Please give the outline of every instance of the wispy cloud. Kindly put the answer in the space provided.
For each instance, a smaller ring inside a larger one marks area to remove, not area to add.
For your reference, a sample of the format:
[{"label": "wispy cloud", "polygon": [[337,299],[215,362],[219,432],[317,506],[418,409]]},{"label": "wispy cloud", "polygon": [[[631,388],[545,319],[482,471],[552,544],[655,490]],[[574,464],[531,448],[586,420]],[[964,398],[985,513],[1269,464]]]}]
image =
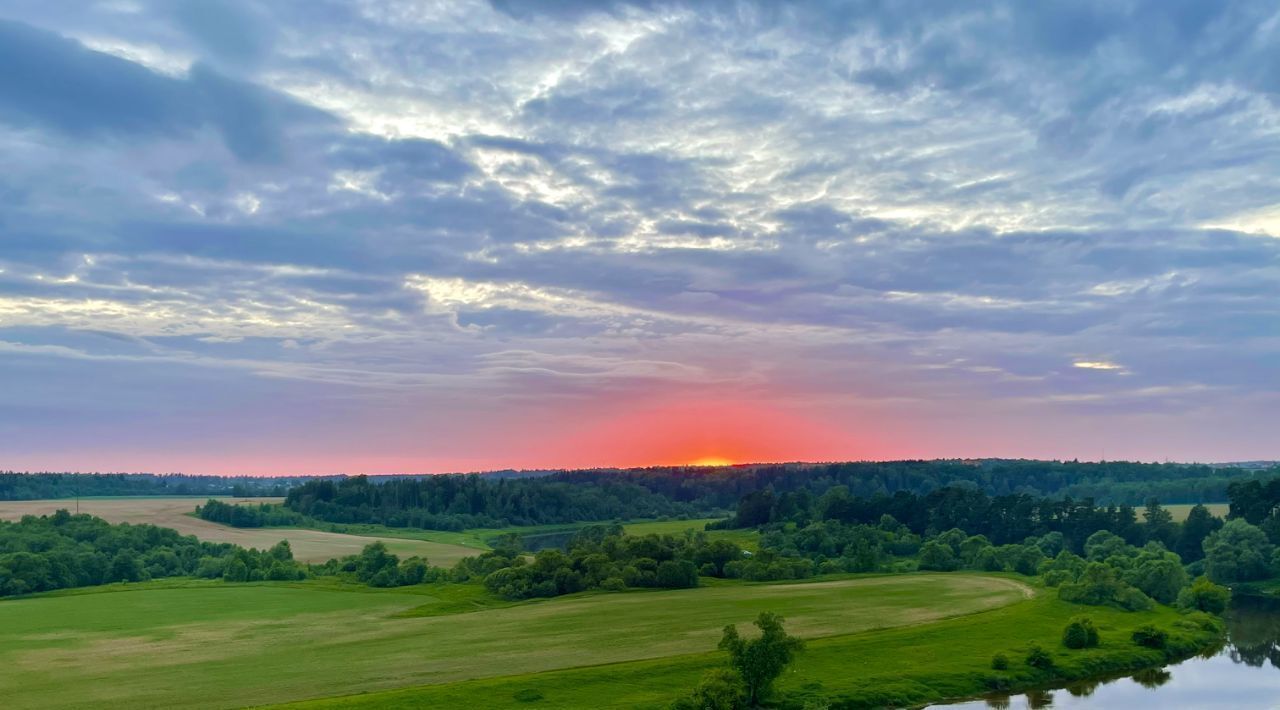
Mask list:
[{"label": "wispy cloud", "polygon": [[[71,444],[128,466],[135,453],[202,429],[226,434],[193,446],[189,461],[210,466],[264,450],[263,433],[279,433],[285,456],[323,438],[333,459],[356,469],[375,442],[427,467],[576,463],[542,444],[637,407],[723,400],[764,412],[801,412],[838,423],[854,455],[1097,454],[1060,445],[1105,446],[1111,456],[1257,458],[1277,455],[1257,422],[1274,420],[1280,350],[1280,244],[1274,197],[1280,190],[1280,86],[1271,72],[1280,19],[1271,3],[1063,2],[969,6],[914,2],[783,6],[770,3],[236,2],[102,3],[71,11],[55,3],[13,2],[0,11],[0,64],[25,69],[0,75],[0,450],[21,451],[20,465],[55,466]],[[77,397],[121,404],[119,416],[95,406],[71,418]],[[1228,441],[1202,425],[1211,412],[1234,432]],[[40,406],[59,407],[63,423],[31,415]],[[794,456],[841,456],[839,446]]]}]

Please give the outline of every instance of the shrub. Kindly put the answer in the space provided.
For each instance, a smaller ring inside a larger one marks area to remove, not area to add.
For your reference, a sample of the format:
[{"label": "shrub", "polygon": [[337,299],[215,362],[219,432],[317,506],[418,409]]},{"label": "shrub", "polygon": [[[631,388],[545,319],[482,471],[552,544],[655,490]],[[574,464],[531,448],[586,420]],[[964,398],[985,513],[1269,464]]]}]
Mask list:
[{"label": "shrub", "polygon": [[1223,614],[1230,601],[1230,592],[1228,588],[1215,584],[1206,577],[1201,575],[1191,585],[1180,592],[1177,599],[1177,604],[1180,609],[1188,611],[1202,611],[1214,614]]},{"label": "shrub", "polygon": [[992,657],[991,668],[995,670],[1007,670],[1009,667],[1009,661],[1006,655],[1002,653],[998,653]]},{"label": "shrub", "polygon": [[1113,568],[1101,563],[1093,562],[1088,564],[1077,582],[1063,582],[1059,587],[1059,598],[1066,602],[1098,606],[1112,606],[1131,611],[1149,610],[1154,606],[1154,602],[1142,592],[1121,580]]},{"label": "shrub", "polygon": [[1064,646],[1073,649],[1081,649],[1098,646],[1099,641],[1098,630],[1090,618],[1082,616],[1072,618],[1064,630],[1062,640]]},{"label": "shrub", "polygon": [[1132,639],[1137,645],[1154,649],[1163,649],[1167,646],[1168,637],[1167,633],[1163,630],[1149,624],[1146,624],[1135,629],[1132,634]]},{"label": "shrub", "polygon": [[690,588],[698,586],[698,572],[693,563],[686,560],[671,560],[662,562],[657,566],[656,577],[657,586],[667,588]]},{"label": "shrub", "polygon": [[1053,667],[1052,655],[1038,644],[1033,643],[1028,650],[1025,660],[1028,666],[1043,670],[1047,670]]},{"label": "shrub", "polygon": [[961,562],[955,555],[950,546],[931,539],[920,548],[919,564],[920,570],[952,571],[960,568]]},{"label": "shrub", "polygon": [[746,706],[746,694],[741,677],[732,670],[721,668],[707,672],[694,689],[690,697],[679,700],[673,706],[673,710],[738,710]]}]

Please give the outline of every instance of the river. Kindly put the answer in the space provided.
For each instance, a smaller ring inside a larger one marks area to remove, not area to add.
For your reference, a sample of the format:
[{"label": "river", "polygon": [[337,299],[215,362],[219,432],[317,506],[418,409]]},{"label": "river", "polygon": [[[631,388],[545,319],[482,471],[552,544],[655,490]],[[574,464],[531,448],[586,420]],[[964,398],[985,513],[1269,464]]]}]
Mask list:
[{"label": "river", "polygon": [[1258,710],[1280,709],[1280,601],[1248,597],[1236,599],[1227,615],[1228,641],[1223,647],[1185,661],[1123,677],[1073,683],[1063,687],[1010,696],[991,696],[978,700],[930,707],[952,710],[987,710],[991,708],[1018,710],[1043,708],[1096,710],[1121,708],[1127,710],[1150,708]]}]

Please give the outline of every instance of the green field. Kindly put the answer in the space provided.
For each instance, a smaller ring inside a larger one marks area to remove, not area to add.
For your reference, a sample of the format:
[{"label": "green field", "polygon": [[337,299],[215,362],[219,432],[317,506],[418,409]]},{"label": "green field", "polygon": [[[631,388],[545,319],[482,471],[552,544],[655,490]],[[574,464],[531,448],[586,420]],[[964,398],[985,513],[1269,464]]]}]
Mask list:
[{"label": "green field", "polygon": [[[989,610],[1026,599],[1030,588],[1007,578],[967,574],[882,576],[786,584],[723,583],[691,590],[597,594],[482,608],[456,597],[481,594],[473,585],[429,587],[381,590],[318,582],[238,584],[190,581],[108,587],[0,602],[0,694],[7,708],[88,707],[230,707],[363,692],[698,653],[714,647],[725,623],[746,624],[764,609],[785,614],[790,631],[811,639],[930,622],[946,617]],[[473,613],[449,613],[479,607]]]},{"label": "green field", "polygon": [[[1186,520],[1194,504],[1174,504],[1163,506],[1172,514],[1174,522],[1182,522]],[[1225,517],[1229,510],[1229,503],[1206,503],[1205,506],[1214,516],[1221,517]]]},{"label": "green field", "polygon": [[[1044,684],[1050,678],[1061,680],[1083,679],[1163,665],[1168,657],[1164,653],[1136,647],[1128,638],[1135,627],[1151,622],[1172,631],[1170,645],[1185,657],[1215,643],[1220,631],[1176,628],[1183,617],[1165,606],[1151,612],[1131,613],[1103,607],[1084,607],[1058,601],[1051,590],[1026,601],[980,613],[933,622],[811,640],[778,683],[778,691],[795,699],[847,703],[849,707],[916,707],[933,702],[979,695],[989,691],[992,680],[1001,677],[1023,688]],[[288,704],[289,710],[392,709],[471,707],[493,710],[517,710],[526,708],[663,710],[697,683],[702,674],[725,663],[723,654],[712,651],[675,657],[425,686]],[[1078,614],[1087,614],[1099,625],[1101,641],[1099,648],[1071,651],[1058,644],[1064,624]],[[1050,676],[1027,667],[1022,659],[1031,642],[1038,642],[1052,653],[1056,670]],[[1008,672],[994,673],[989,666],[994,653],[1005,653],[1012,662]]]},{"label": "green field", "polygon": [[[530,536],[570,532],[595,523],[582,523],[443,531],[394,528],[378,525],[352,524],[326,524],[322,529],[287,527],[235,528],[203,520],[191,514],[196,506],[209,497],[104,497],[79,499],[80,511],[117,523],[146,523],[170,528],[213,542],[225,542],[265,550],[284,538],[290,542],[295,558],[305,562],[322,562],[330,559],[359,553],[362,548],[375,540],[382,540],[391,552],[402,557],[423,556],[433,565],[449,567],[461,559],[490,549],[489,542],[506,533]],[[75,510],[75,500],[0,501],[0,519],[17,520],[25,515],[49,515],[61,508]],[[701,530],[716,518],[678,521],[639,521],[623,525],[629,534],[679,534],[686,530]],[[747,549],[755,550],[758,535],[754,530],[709,531],[709,536],[733,540]],[[268,498],[222,499],[233,504],[251,505],[282,500]]]},{"label": "green field", "polygon": [[[81,499],[78,506],[81,512],[94,515],[114,523],[150,524],[174,529],[183,534],[194,535],[202,540],[231,543],[249,548],[267,549],[283,539],[289,541],[295,558],[305,562],[322,562],[333,558],[356,554],[376,539],[381,539],[393,553],[405,557],[416,555],[427,558],[432,565],[449,567],[464,557],[477,554],[476,546],[452,543],[446,540],[431,540],[397,536],[352,534],[297,528],[235,528],[200,519],[191,514],[206,497],[103,497]],[[76,510],[76,500],[0,501],[0,519],[17,520],[26,515],[49,515],[60,509]],[[261,502],[276,502],[281,499],[223,499],[227,502],[245,505],[256,505]]]}]

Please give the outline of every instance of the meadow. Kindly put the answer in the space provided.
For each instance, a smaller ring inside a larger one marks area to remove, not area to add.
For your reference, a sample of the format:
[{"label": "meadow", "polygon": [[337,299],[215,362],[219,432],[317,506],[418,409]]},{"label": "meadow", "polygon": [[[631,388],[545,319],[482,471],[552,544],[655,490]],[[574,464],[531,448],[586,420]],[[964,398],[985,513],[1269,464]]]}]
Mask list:
[{"label": "meadow", "polygon": [[[205,501],[207,497],[112,497],[108,498],[82,498],[79,502],[80,512],[97,516],[113,523],[150,524],[174,529],[181,533],[211,542],[230,543],[249,548],[267,549],[283,539],[289,541],[295,559],[306,562],[318,562],[359,553],[365,546],[376,540],[382,540],[393,553],[402,557],[417,556],[426,557],[432,565],[448,567],[463,557],[477,555],[477,547],[442,541],[402,537],[370,536],[297,528],[235,528],[203,520],[191,514],[195,507]],[[0,502],[0,520],[17,520],[26,515],[49,515],[59,509],[76,510],[76,501],[65,499]],[[229,499],[225,502],[247,505],[281,501],[277,498]]]},{"label": "meadow", "polygon": [[[385,591],[328,582],[234,584],[185,580],[101,587],[6,601],[0,605],[0,694],[7,708],[84,707],[230,707],[341,695],[427,684],[445,684],[456,691],[460,681],[695,655],[694,672],[727,623],[747,624],[762,610],[786,615],[788,630],[806,638],[875,636],[879,629],[924,625],[949,617],[1026,604],[1032,588],[1006,577],[970,574],[918,574],[767,584],[722,583],[681,591],[590,594],[490,607],[469,605],[453,596],[483,594],[475,585],[431,585]],[[690,672],[682,659],[673,668],[672,679],[682,679]],[[466,703],[474,707],[492,707],[482,693]],[[673,680],[649,678],[661,688]]]},{"label": "meadow", "polygon": [[[1149,612],[1126,612],[1109,608],[1080,606],[1059,601],[1050,589],[1028,600],[990,610],[947,619],[813,639],[778,682],[777,689],[796,709],[811,701],[814,707],[858,708],[917,707],[933,702],[981,695],[997,687],[1037,687],[1049,681],[1083,680],[1161,665],[1172,657],[1186,657],[1214,644],[1221,630],[1178,627],[1181,615],[1165,606]],[[705,672],[724,665],[724,654],[708,650],[681,656],[423,686],[306,701],[281,706],[281,710],[406,710],[431,707],[480,707],[490,710],[553,708],[564,710],[666,710],[674,699],[688,692]],[[1092,618],[1100,628],[1101,644],[1095,649],[1067,650],[1058,643],[1064,624],[1082,612]],[[1129,639],[1134,628],[1150,622],[1172,630],[1169,652],[1138,648]],[[1041,644],[1053,657],[1054,670],[1050,674],[1030,668],[1023,659],[1033,642]],[[1010,658],[1009,671],[992,672],[991,658],[1001,652]]]}]

